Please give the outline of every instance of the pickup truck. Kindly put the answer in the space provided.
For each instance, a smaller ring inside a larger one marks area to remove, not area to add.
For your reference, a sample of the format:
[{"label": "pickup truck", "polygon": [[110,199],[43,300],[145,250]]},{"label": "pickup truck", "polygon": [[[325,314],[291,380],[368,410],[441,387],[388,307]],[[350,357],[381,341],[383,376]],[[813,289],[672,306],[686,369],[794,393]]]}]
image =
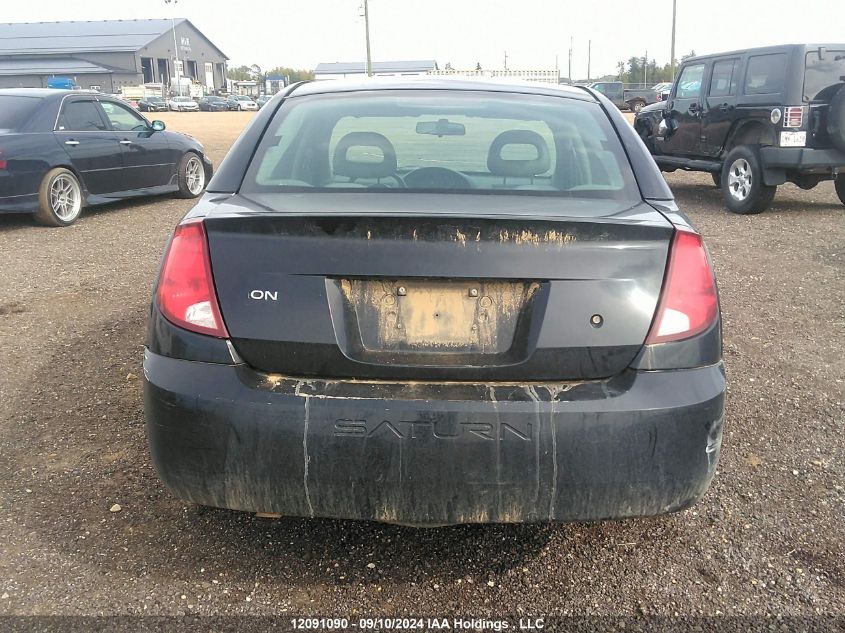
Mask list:
[{"label": "pickup truck", "polygon": [[623,82],[593,82],[589,87],[601,93],[613,102],[619,109],[628,109],[636,113],[640,112],[644,106],[660,101],[660,92],[654,88],[646,89],[625,89]]}]

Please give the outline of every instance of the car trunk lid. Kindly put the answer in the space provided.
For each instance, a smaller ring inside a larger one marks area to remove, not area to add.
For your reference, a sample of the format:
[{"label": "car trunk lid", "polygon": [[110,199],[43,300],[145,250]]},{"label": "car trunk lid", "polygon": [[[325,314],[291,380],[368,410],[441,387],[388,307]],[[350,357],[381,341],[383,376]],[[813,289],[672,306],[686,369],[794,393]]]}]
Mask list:
[{"label": "car trunk lid", "polygon": [[247,363],[262,371],[287,375],[375,379],[500,381],[596,379],[614,375],[629,365],[644,342],[658,303],[673,226],[649,205],[520,196],[489,196],[403,195],[402,213],[396,211],[397,195],[357,194],[285,195],[284,209],[272,212],[236,195],[205,219],[214,277],[222,314],[236,350]]}]

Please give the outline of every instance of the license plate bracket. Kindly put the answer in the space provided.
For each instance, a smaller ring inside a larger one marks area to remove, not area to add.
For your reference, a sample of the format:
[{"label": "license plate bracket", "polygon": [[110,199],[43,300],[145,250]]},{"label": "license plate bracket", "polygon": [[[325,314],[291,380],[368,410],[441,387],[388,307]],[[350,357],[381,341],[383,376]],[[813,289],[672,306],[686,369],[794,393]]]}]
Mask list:
[{"label": "license plate bracket", "polygon": [[536,282],[514,281],[398,279],[394,280],[358,280],[341,280],[340,287],[349,311],[354,315],[363,348],[368,351],[410,351],[418,353],[482,353],[499,354],[507,351],[512,345],[518,321],[526,305],[540,285]]}]

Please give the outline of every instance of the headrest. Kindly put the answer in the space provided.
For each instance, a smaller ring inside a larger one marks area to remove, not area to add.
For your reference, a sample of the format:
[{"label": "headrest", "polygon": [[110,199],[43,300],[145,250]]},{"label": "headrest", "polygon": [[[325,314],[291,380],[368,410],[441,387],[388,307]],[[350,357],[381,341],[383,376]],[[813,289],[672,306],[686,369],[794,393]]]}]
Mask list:
[{"label": "headrest", "polygon": [[[551,164],[547,144],[538,133],[528,130],[508,130],[498,135],[494,140],[489,150],[487,164],[489,170],[493,175],[507,177],[532,177],[544,173],[549,170]],[[536,157],[525,159],[507,159],[502,156],[503,150],[509,146],[525,146],[525,145],[534,147],[536,151]]]},{"label": "headrest", "polygon": [[[380,134],[371,132],[351,132],[341,138],[334,152],[333,165],[334,174],[354,178],[380,178],[394,175],[397,168],[397,160],[394,147],[386,137]],[[351,158],[348,151],[353,148],[371,148],[369,152],[365,150],[354,152]]]}]

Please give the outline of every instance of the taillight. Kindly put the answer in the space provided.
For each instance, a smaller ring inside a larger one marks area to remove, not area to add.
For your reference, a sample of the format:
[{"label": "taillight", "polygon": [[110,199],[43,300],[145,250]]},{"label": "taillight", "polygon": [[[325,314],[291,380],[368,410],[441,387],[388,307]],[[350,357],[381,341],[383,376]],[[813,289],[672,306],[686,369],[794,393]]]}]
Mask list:
[{"label": "taillight", "polygon": [[689,338],[704,331],[714,323],[718,316],[718,298],[714,278],[702,240],[698,234],[680,229],[675,232],[669,255],[668,267],[657,311],[645,344],[661,343]]},{"label": "taillight", "polygon": [[188,330],[221,338],[227,338],[228,334],[220,312],[213,281],[207,239],[203,223],[198,221],[179,225],[176,229],[164,260],[157,292],[158,307],[166,318],[173,323]]},{"label": "taillight", "polygon": [[2,158],[2,152],[0,152],[0,170],[4,170],[7,169],[7,160]]},{"label": "taillight", "polygon": [[801,128],[804,124],[804,112],[805,110],[803,106],[799,106],[795,107],[787,107],[784,111],[784,127],[793,128]]}]

